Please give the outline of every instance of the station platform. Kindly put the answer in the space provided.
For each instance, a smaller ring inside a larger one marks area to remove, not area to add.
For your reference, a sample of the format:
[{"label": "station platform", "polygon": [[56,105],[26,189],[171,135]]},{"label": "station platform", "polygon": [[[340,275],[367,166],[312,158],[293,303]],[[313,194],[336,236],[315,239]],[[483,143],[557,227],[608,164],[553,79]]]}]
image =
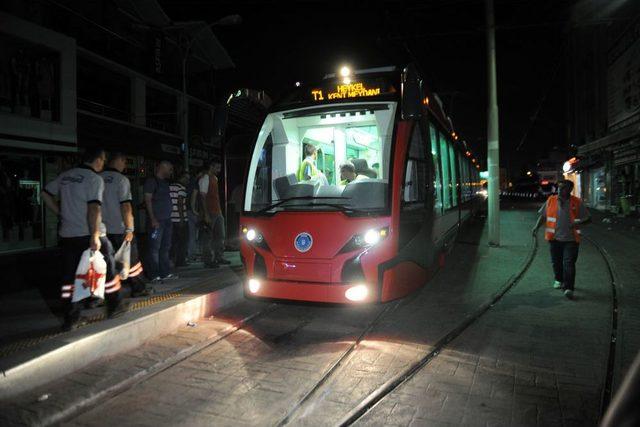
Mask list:
[{"label": "station platform", "polygon": [[191,321],[196,321],[238,301],[242,297],[241,280],[241,263],[237,251],[225,254],[231,265],[217,269],[204,268],[200,262],[176,270],[178,278],[147,285],[151,293],[146,297],[130,298],[130,289],[125,286],[122,291],[127,309],[126,313],[114,319],[106,319],[104,306],[84,309],[82,315],[87,324],[73,331],[65,332],[61,331],[62,317],[53,313],[57,302],[45,301],[36,288],[0,296],[0,369],[4,375],[0,379],[0,399],[9,397],[81,368],[100,358],[129,350],[143,342],[172,332]]}]

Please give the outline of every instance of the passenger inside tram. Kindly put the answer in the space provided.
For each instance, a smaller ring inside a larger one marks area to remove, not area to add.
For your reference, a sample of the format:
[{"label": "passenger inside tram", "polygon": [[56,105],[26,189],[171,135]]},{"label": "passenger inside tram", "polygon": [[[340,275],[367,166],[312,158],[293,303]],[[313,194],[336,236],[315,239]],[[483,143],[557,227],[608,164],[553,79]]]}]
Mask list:
[{"label": "passenger inside tram", "polygon": [[341,180],[339,184],[342,186],[345,186],[350,183],[354,181],[359,180],[368,179],[368,177],[356,173],[356,169],[352,162],[345,162],[340,167],[340,178]]}]

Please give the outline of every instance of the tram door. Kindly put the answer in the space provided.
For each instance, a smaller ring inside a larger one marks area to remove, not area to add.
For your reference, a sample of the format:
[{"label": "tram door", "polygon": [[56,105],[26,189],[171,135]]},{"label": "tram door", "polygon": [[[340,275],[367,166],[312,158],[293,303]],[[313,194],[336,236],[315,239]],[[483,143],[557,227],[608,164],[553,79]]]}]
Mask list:
[{"label": "tram door", "polygon": [[410,140],[408,154],[405,166],[405,172],[404,181],[402,189],[402,198],[400,214],[400,248],[404,247],[420,230],[424,221],[426,210],[426,204],[428,185],[428,166],[425,145],[420,126],[417,122],[414,126]]},{"label": "tram door", "polygon": [[410,259],[427,269],[433,260],[432,223],[432,215],[430,211],[433,201],[430,193],[432,189],[430,184],[431,176],[430,156],[427,155],[427,139],[421,123],[415,122],[409,143],[408,153],[405,165],[405,173],[402,191],[402,199],[400,213],[399,251],[401,258]]}]

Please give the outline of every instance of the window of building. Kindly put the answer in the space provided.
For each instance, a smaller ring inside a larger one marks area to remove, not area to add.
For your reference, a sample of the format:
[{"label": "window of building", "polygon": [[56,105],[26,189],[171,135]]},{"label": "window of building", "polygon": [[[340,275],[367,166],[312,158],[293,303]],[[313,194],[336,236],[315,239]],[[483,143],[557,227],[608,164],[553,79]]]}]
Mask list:
[{"label": "window of building", "polygon": [[42,210],[40,196],[42,183],[41,178],[41,156],[6,153],[0,153],[0,253],[18,251],[42,247],[44,243],[43,234]]},{"label": "window of building", "polygon": [[176,96],[151,86],[147,85],[146,90],[146,125],[151,128],[174,134],[178,133],[177,119],[179,111]]},{"label": "window of building", "polygon": [[77,75],[78,109],[119,120],[126,121],[131,121],[131,82],[129,77],[111,70],[84,57],[78,57]]},{"label": "window of building", "polygon": [[60,121],[60,54],[44,46],[32,43],[26,40],[0,33],[0,56],[2,60],[0,64],[0,112],[11,113],[27,117],[33,117],[49,121]]}]

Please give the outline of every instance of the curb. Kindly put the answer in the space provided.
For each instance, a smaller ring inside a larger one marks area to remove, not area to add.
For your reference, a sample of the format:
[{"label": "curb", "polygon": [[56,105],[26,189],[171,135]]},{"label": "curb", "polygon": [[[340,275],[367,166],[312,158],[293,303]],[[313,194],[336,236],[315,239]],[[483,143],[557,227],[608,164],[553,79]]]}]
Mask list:
[{"label": "curb", "polygon": [[57,425],[90,408],[99,402],[110,398],[128,389],[145,380],[166,370],[223,339],[242,328],[245,324],[269,310],[269,307],[266,310],[255,312],[249,315],[222,331],[220,331],[188,347],[183,348],[180,352],[145,369],[141,370],[132,376],[97,392],[80,399],[53,413],[40,419],[37,425],[44,426]]},{"label": "curb", "polygon": [[45,342],[26,351],[11,355],[0,362],[0,400],[7,399],[60,378],[70,373],[78,370],[98,360],[131,350],[150,340],[175,331],[189,321],[211,316],[215,312],[234,304],[243,298],[242,286],[237,278],[231,278],[223,285],[206,284],[189,289],[192,295],[184,295],[156,305],[125,314],[121,317],[96,323]]}]

